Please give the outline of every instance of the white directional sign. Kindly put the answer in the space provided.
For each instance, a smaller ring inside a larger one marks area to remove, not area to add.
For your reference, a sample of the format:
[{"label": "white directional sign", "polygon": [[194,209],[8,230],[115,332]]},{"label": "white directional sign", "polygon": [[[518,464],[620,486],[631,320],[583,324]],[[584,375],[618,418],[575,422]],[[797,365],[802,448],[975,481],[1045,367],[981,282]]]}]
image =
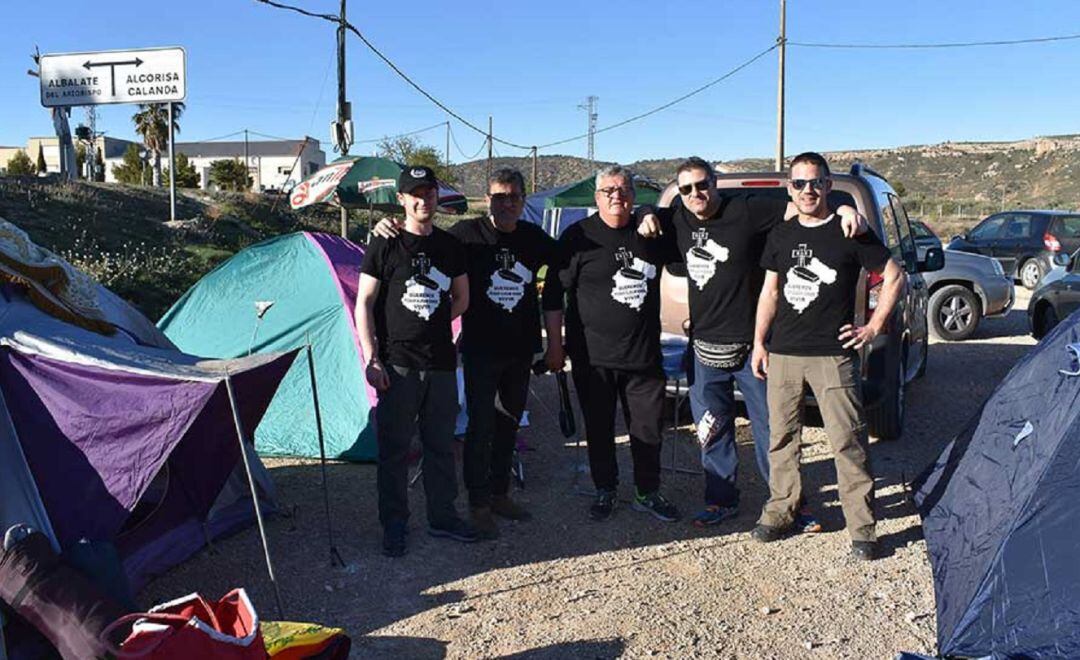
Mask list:
[{"label": "white directional sign", "polygon": [[40,61],[40,98],[44,107],[77,106],[123,103],[156,103],[183,100],[186,96],[186,58],[183,48],[176,47],[135,50],[41,55]]}]

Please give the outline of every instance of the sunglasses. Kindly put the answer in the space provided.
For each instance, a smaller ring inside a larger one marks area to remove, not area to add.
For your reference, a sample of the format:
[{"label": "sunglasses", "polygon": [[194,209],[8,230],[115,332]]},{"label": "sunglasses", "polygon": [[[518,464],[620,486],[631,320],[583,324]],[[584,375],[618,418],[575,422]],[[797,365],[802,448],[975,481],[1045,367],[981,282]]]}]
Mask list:
[{"label": "sunglasses", "polygon": [[685,196],[690,194],[695,191],[699,192],[703,192],[709,189],[711,183],[710,179],[706,178],[698,181],[678,186],[677,188],[680,194]]},{"label": "sunglasses", "polygon": [[522,200],[522,195],[517,193],[495,193],[490,195],[491,201],[494,203],[516,203]]},{"label": "sunglasses", "polygon": [[809,185],[816,191],[822,191],[827,183],[827,179],[823,177],[818,178],[810,179],[792,179],[790,182],[794,189],[801,191]]}]

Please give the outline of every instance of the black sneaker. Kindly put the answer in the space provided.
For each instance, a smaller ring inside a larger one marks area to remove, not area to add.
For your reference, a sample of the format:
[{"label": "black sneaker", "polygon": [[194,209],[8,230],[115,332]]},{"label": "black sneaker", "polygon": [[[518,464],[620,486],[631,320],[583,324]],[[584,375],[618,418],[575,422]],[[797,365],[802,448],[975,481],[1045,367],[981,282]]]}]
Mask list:
[{"label": "black sneaker", "polygon": [[472,525],[461,519],[456,517],[441,524],[429,524],[428,531],[429,535],[439,538],[448,538],[465,543],[472,543],[478,541],[478,535],[476,530]]},{"label": "black sneaker", "polygon": [[594,501],[589,510],[590,517],[595,521],[604,521],[611,517],[613,512],[616,500],[616,492],[613,490],[598,489]]},{"label": "black sneaker", "polygon": [[777,541],[787,536],[790,530],[786,528],[780,528],[762,524],[758,524],[751,530],[750,535],[753,540],[762,543],[769,543]]},{"label": "black sneaker", "polygon": [[383,534],[383,554],[388,557],[401,557],[407,553],[407,529],[405,523],[390,523],[384,527]]},{"label": "black sneaker", "polygon": [[851,555],[855,558],[862,561],[871,561],[877,558],[877,542],[873,541],[852,541]]},{"label": "black sneaker", "polygon": [[647,494],[637,494],[632,505],[635,510],[648,513],[660,520],[667,522],[673,522],[678,520],[681,516],[677,507],[664,498],[658,491]]}]

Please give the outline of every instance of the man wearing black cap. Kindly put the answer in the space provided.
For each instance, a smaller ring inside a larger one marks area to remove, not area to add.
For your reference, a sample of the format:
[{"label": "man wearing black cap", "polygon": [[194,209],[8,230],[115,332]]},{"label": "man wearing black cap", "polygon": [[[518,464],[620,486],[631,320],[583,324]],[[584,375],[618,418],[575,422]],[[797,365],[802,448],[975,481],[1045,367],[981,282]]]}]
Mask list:
[{"label": "man wearing black cap", "polygon": [[432,224],[437,205],[438,184],[431,168],[408,165],[399,176],[397,198],[405,212],[404,231],[392,239],[376,237],[369,244],[362,263],[355,315],[368,383],[380,393],[376,413],[378,456],[377,478],[380,521],[384,529],[383,552],[390,557],[405,554],[408,511],[407,484],[408,452],[411,438],[418,429],[423,449],[423,476],[430,535],[468,542],[478,539],[474,528],[459,517],[455,507],[457,488],[453,449],[455,420],[457,412],[456,355],[451,334],[451,321],[464,313],[469,301],[464,249],[456,239]]}]

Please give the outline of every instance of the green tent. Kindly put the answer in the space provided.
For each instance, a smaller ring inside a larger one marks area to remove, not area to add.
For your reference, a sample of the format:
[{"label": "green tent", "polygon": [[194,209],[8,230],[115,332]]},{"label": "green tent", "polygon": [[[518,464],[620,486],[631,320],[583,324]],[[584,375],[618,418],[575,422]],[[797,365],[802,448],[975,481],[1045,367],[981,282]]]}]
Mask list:
[{"label": "green tent", "polygon": [[[589,208],[595,206],[595,177],[590,176],[549,197],[545,201],[545,208],[573,208],[578,207]],[[641,178],[635,178],[634,184],[635,192],[635,204],[657,204],[661,193],[659,186]]]}]

